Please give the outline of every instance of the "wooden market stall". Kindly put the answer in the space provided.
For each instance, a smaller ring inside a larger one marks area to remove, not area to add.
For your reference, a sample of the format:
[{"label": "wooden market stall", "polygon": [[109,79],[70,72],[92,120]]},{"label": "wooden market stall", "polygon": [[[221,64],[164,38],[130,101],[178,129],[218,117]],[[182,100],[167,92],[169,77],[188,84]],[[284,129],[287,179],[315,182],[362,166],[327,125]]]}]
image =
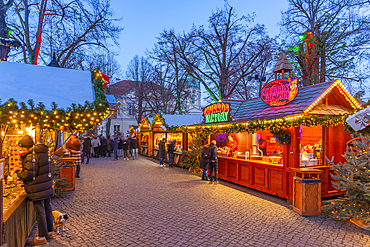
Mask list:
[{"label": "wooden market stall", "polygon": [[[180,131],[170,131],[170,126],[186,126],[194,124],[201,123],[203,117],[199,115],[162,115],[158,113],[151,119],[143,119],[140,128],[139,141],[141,154],[151,157],[155,159],[159,159],[159,143],[163,138],[167,140],[166,145],[173,141],[176,141],[175,150],[173,157],[173,164],[176,165],[181,166],[182,154],[182,150],[187,150],[188,146],[188,134]],[[165,161],[168,162],[168,154]]]},{"label": "wooden market stall", "polygon": [[[22,183],[17,177],[14,171],[21,168],[22,164],[19,153],[18,141],[27,134],[33,138],[35,143],[42,139],[45,144],[49,144],[49,141],[55,140],[54,131],[70,125],[78,127],[76,122],[80,124],[84,121],[77,114],[61,115],[63,108],[70,107],[72,103],[81,105],[74,112],[80,112],[86,108],[85,101],[94,102],[94,95],[90,72],[71,70],[66,69],[6,62],[0,62],[0,72],[4,75],[11,75],[0,78],[0,85],[3,90],[0,91],[0,98],[5,100],[10,99],[1,106],[0,115],[6,116],[0,120],[9,119],[0,123],[0,163],[2,169],[1,176],[1,190],[2,194],[1,201],[3,227],[0,241],[0,245],[5,244],[9,246],[24,246],[27,239],[36,220],[36,216],[32,202],[28,201]],[[81,91],[71,93],[71,89],[78,85]],[[88,111],[97,118],[100,114]],[[73,120],[66,122],[70,116]]]},{"label": "wooden market stall", "polygon": [[[339,80],[300,88],[296,87],[296,78],[289,78],[268,83],[262,90],[261,97],[243,101],[225,100],[204,108],[204,123],[200,125],[195,125],[189,128],[219,128],[220,134],[210,134],[210,140],[216,140],[219,149],[218,178],[291,200],[293,196],[293,168],[312,167],[324,171],[321,175],[322,187],[322,197],[336,196],[343,193],[343,191],[337,191],[332,185],[331,171],[325,158],[333,159],[334,163],[345,160],[341,155],[345,152],[346,144],[351,138],[350,134],[344,130],[343,124],[344,118],[338,117],[360,106]],[[237,148],[232,149],[237,142]],[[283,126],[283,130],[277,128]]]}]

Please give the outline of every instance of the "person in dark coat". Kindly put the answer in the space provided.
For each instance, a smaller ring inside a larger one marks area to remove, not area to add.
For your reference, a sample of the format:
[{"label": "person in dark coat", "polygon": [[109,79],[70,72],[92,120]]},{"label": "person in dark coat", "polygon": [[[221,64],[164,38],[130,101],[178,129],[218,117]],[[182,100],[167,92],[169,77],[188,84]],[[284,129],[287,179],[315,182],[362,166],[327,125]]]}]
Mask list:
[{"label": "person in dark coat", "polygon": [[28,241],[27,240],[27,245],[39,245],[46,244],[48,239],[52,239],[53,225],[52,206],[51,208],[50,199],[54,194],[53,183],[48,153],[48,147],[43,144],[34,145],[33,139],[28,134],[21,139],[19,144],[21,151],[22,169],[16,171],[19,179],[23,180],[25,190],[27,194],[27,199],[33,202],[33,205],[36,212],[36,217],[38,224],[39,232],[39,236]]},{"label": "person in dark coat", "polygon": [[118,157],[122,156],[123,142],[124,142],[122,138],[120,136],[118,139],[118,148],[117,146],[118,152]]},{"label": "person in dark coat", "polygon": [[107,146],[107,139],[103,136],[102,135],[101,142],[101,151],[100,149],[101,153],[101,156],[105,158],[106,158]]},{"label": "person in dark coat", "polygon": [[208,182],[208,176],[207,171],[209,166],[208,164],[208,160],[210,151],[208,146],[206,145],[205,144],[201,152],[200,159],[199,168],[202,169],[203,169],[202,178],[202,180],[207,180]]},{"label": "person in dark coat", "polygon": [[[210,149],[209,168],[209,174],[210,184],[215,183],[213,184],[218,184],[218,162],[217,151],[218,149],[216,145],[216,142],[217,141],[213,140],[210,145]],[[215,175],[213,179],[213,170]]]},{"label": "person in dark coat", "polygon": [[173,155],[175,150],[176,140],[174,140],[169,144],[168,145],[168,149],[167,147],[169,159],[169,167],[172,167],[173,165],[172,163],[173,159]]},{"label": "person in dark coat", "polygon": [[118,160],[117,147],[118,149],[118,139],[115,135],[112,141],[112,146],[114,155],[114,159],[112,160]]},{"label": "person in dark coat", "polygon": [[127,136],[124,141],[123,139],[123,145],[122,149],[123,147],[124,156],[124,160],[129,160],[129,141]]},{"label": "person in dark coat", "polygon": [[81,160],[82,158],[82,163],[84,163],[84,159],[86,155],[87,160],[85,164],[89,164],[90,155],[91,147],[91,141],[90,137],[86,136],[85,135],[83,142],[83,146]]},{"label": "person in dark coat", "polygon": [[136,137],[137,136],[133,136],[132,140],[131,138],[131,144],[130,142],[131,147],[131,151],[133,159],[134,161],[138,156],[138,141]]},{"label": "person in dark coat", "polygon": [[112,138],[111,137],[107,137],[107,147],[108,157],[111,157],[112,147]]},{"label": "person in dark coat", "polygon": [[164,137],[161,142],[160,140],[159,147],[159,153],[160,163],[160,167],[164,167],[165,166],[164,164],[164,160],[166,156],[166,150],[165,146],[166,140]]}]

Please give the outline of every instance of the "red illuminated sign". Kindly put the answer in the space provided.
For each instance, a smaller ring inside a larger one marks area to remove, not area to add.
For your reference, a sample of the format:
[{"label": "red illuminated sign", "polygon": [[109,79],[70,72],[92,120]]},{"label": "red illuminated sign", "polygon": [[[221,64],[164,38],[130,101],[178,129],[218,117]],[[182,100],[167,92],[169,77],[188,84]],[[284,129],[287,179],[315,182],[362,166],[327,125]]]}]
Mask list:
[{"label": "red illuminated sign", "polygon": [[297,79],[298,78],[294,77],[292,78],[275,80],[269,83],[264,86],[261,92],[261,99],[267,104],[271,106],[281,106],[286,104],[292,101],[296,97],[298,93]]},{"label": "red illuminated sign", "polygon": [[230,121],[230,105],[225,103],[216,103],[206,107],[203,112],[204,120],[205,123],[210,123],[219,122]]}]

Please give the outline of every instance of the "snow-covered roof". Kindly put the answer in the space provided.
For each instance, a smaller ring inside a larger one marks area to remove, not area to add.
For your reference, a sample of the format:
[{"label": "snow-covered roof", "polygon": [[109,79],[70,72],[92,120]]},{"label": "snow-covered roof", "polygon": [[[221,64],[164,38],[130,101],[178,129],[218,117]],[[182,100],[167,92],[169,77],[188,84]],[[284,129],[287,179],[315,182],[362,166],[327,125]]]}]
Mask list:
[{"label": "snow-covered roof", "polygon": [[117,102],[114,95],[109,95],[107,94],[105,95],[108,102],[109,103],[117,103]]},{"label": "snow-covered roof", "polygon": [[19,102],[26,102],[31,98],[37,105],[40,101],[45,105],[47,109],[51,109],[51,103],[54,102],[58,105],[58,108],[65,108],[70,107],[72,103],[83,105],[85,101],[94,102],[94,93],[91,78],[91,73],[88,71],[84,71],[52,67],[0,61],[0,98],[2,103],[6,102],[9,98],[13,98]]},{"label": "snow-covered roof", "polygon": [[[203,119],[203,116],[201,115],[165,115],[167,114],[161,116],[165,119],[166,124],[171,127],[172,126],[187,126],[195,124],[199,124],[202,123]],[[148,119],[150,123],[153,121],[153,118],[150,118]]]}]

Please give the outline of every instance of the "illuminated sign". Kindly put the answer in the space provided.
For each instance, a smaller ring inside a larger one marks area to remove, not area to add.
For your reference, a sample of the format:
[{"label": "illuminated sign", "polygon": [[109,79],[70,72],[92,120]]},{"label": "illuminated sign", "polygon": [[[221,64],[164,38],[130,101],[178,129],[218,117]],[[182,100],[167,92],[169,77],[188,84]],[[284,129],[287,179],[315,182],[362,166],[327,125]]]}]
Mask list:
[{"label": "illuminated sign", "polygon": [[297,79],[298,78],[294,77],[292,78],[275,80],[265,85],[261,91],[261,99],[267,104],[271,106],[281,106],[286,104],[294,100],[298,93]]},{"label": "illuminated sign", "polygon": [[224,142],[227,138],[228,135],[224,133],[220,133],[218,134],[214,134],[214,137],[216,141],[222,143],[220,142]]},{"label": "illuminated sign", "polygon": [[230,115],[230,105],[225,103],[216,103],[206,107],[203,112],[204,120],[205,123],[209,123],[224,122],[229,121],[231,120]]}]

